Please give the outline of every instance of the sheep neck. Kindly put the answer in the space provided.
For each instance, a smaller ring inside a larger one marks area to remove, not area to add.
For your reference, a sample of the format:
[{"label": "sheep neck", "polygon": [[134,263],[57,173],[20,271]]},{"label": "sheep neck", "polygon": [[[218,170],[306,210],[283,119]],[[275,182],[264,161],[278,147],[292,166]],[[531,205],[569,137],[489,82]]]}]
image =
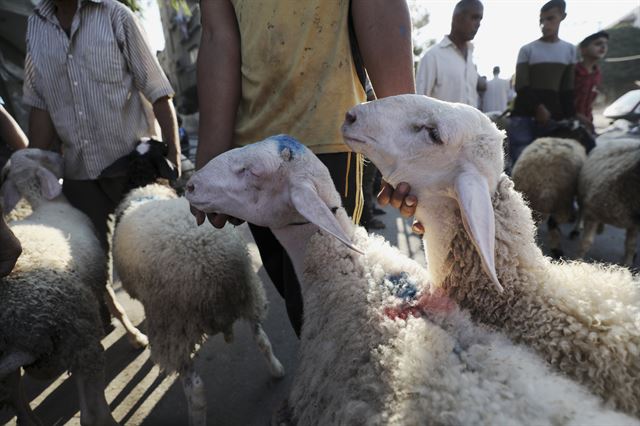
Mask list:
[{"label": "sheep neck", "polygon": [[446,261],[451,243],[456,234],[459,222],[457,218],[460,214],[457,202],[453,199],[444,195],[434,195],[430,193],[417,194],[419,202],[415,214],[415,218],[423,224],[425,229],[425,233],[423,239],[427,263],[434,279],[437,285],[441,285],[448,273],[448,269]]},{"label": "sheep neck", "polygon": [[297,225],[291,225],[276,229],[271,229],[274,235],[285,249],[291,260],[297,277],[299,282],[302,283],[304,267],[304,261],[307,251],[308,244],[312,236],[320,229],[312,223]]}]

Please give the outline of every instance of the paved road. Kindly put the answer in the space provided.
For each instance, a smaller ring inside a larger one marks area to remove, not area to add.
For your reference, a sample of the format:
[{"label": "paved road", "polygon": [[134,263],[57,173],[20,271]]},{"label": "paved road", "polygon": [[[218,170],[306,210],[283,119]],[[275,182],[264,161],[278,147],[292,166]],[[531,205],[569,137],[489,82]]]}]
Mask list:
[{"label": "paved road", "polygon": [[[252,340],[246,324],[235,324],[235,342],[226,345],[219,335],[207,341],[198,352],[196,365],[206,384],[209,424],[237,426],[267,425],[272,412],[287,394],[296,365],[297,340],[288,322],[283,304],[261,266],[255,245],[251,241],[250,246],[254,265],[264,283],[271,305],[265,328],[272,342],[275,352],[288,372],[283,380],[274,380],[270,378],[264,362]],[[122,336],[120,325],[102,341],[106,349],[108,386],[106,393],[116,420],[124,424],[139,425],[187,425],[186,403],[179,381],[174,377],[166,377],[149,361],[149,350],[133,350]],[[26,379],[26,392],[36,413],[46,425],[79,424],[77,397],[72,380],[64,375],[50,384]],[[424,264],[421,240],[410,232],[410,223],[387,207],[387,214],[379,216],[387,226],[381,233],[401,250]],[[594,260],[614,262],[622,258],[624,234],[620,231],[607,226],[605,232],[597,237],[590,255]],[[136,324],[143,322],[142,307],[118,288],[118,295]],[[577,241],[564,241],[566,254],[570,256],[574,255]],[[16,424],[5,411],[0,411],[0,423]],[[249,229],[244,225],[238,228],[250,241]],[[539,238],[544,243],[546,233],[542,226]],[[571,226],[563,226],[566,236]],[[636,261],[635,268],[639,267],[640,263]]]}]

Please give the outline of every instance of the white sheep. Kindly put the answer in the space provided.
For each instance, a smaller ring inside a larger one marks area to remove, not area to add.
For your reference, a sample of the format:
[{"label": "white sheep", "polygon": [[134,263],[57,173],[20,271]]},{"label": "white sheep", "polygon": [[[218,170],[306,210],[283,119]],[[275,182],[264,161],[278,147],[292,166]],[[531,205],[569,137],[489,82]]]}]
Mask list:
[{"label": "white sheep", "polygon": [[625,268],[581,263],[554,263],[542,255],[534,240],[535,228],[530,211],[508,177],[503,174],[502,133],[482,114],[469,106],[448,103],[417,95],[403,95],[357,106],[348,112],[342,132],[346,143],[372,160],[390,184],[409,183],[419,202],[415,217],[426,227],[424,238],[429,268],[435,283],[464,308],[468,308],[474,318],[504,331],[514,340],[531,346],[551,364],[588,387],[617,408],[640,416],[640,280]]},{"label": "white sheep", "polygon": [[554,257],[564,256],[561,246],[561,232],[558,224],[575,220],[576,214],[574,204],[577,195],[579,174],[586,158],[585,148],[578,142],[571,139],[547,137],[537,139],[524,149],[515,164],[512,174],[515,190],[522,192],[532,210],[537,213],[536,222],[547,222],[548,226],[551,252]]},{"label": "white sheep", "polygon": [[20,367],[35,377],[50,379],[65,370],[71,371],[78,387],[82,425],[115,424],[104,395],[104,356],[100,341],[103,331],[98,302],[104,291],[105,274],[100,262],[104,257],[88,218],[68,204],[60,194],[61,188],[58,181],[62,168],[61,156],[49,152],[29,149],[20,151],[13,155],[8,177],[3,186],[4,205],[10,207],[21,192],[35,209],[32,214],[24,219],[10,223],[10,228],[22,244],[22,252],[11,274],[0,281],[0,389],[0,393],[17,412],[18,423],[39,424],[22,393]]},{"label": "white sheep", "polygon": [[206,401],[203,381],[194,369],[192,355],[206,337],[222,332],[227,342],[232,341],[232,327],[236,320],[243,319],[249,322],[257,345],[265,357],[273,377],[283,377],[283,367],[273,354],[270,342],[261,325],[267,313],[267,302],[263,287],[252,267],[246,245],[236,231],[227,229],[215,230],[209,227],[197,227],[186,200],[178,197],[170,187],[154,184],[130,191],[116,210],[116,225],[113,237],[113,262],[124,289],[144,306],[152,360],[168,373],[179,373],[187,399],[190,425],[206,425]]},{"label": "white sheep", "polygon": [[[26,220],[30,223],[42,224],[58,229],[70,238],[74,248],[71,268],[81,275],[82,281],[93,290],[98,300],[105,302],[108,311],[103,311],[104,306],[100,305],[103,321],[110,321],[110,316],[117,318],[123,325],[128,341],[136,348],[145,347],[148,342],[146,336],[133,325],[118,300],[108,278],[107,259],[101,246],[98,241],[93,225],[86,215],[73,207],[62,193],[59,181],[63,174],[63,163],[59,154],[34,148],[29,148],[14,153],[5,168],[5,176],[2,185],[4,213],[10,216],[14,207],[22,206],[16,224]],[[44,196],[40,191],[41,185],[47,185],[44,189]],[[23,217],[31,208],[31,214]]]},{"label": "white sheep", "polygon": [[625,250],[622,264],[632,266],[635,258],[638,229],[640,225],[640,141],[636,139],[612,140],[597,146],[589,155],[580,174],[578,190],[578,195],[584,227],[578,255],[584,258],[593,242],[598,224],[609,224],[626,230]]},{"label": "white sheep", "polygon": [[[340,198],[325,166],[306,148],[287,136],[282,135],[219,155],[193,176],[187,186],[187,197],[193,206],[203,211],[229,214],[270,229],[287,250],[300,281],[305,305],[298,368],[289,400],[294,422],[298,424],[443,425],[478,424],[493,425],[532,424],[639,424],[636,420],[603,408],[600,400],[572,381],[550,372],[544,361],[526,349],[513,345],[503,336],[471,323],[468,314],[461,312],[451,300],[429,286],[429,276],[423,268],[378,237],[368,236],[364,230],[353,225],[340,205]],[[352,250],[365,252],[361,257]]]}]

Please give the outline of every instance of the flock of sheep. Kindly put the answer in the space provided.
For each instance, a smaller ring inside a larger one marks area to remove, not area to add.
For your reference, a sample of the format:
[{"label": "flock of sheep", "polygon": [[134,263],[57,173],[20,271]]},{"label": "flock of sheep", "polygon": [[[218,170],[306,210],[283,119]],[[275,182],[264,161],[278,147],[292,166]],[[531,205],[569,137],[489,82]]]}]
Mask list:
[{"label": "flock of sheep", "polygon": [[[104,395],[104,355],[100,342],[105,314],[100,312],[100,300],[106,300],[111,314],[122,322],[133,345],[150,345],[152,359],[166,372],[179,374],[187,399],[190,425],[206,425],[206,402],[202,379],[193,368],[192,355],[205,336],[221,333],[230,341],[235,320],[247,320],[273,377],[285,374],[261,325],[268,309],[263,287],[252,269],[245,243],[233,229],[198,228],[189,212],[189,202],[204,212],[222,212],[271,229],[289,254],[302,287],[305,311],[297,369],[288,401],[290,424],[452,425],[471,424],[500,425],[640,425],[640,279],[624,267],[578,262],[556,262],[544,257],[535,242],[535,225],[530,208],[503,171],[502,135],[483,113],[465,105],[451,104],[416,95],[402,95],[357,106],[349,112],[342,131],[347,144],[373,161],[391,185],[408,181],[419,200],[416,218],[424,224],[427,270],[377,236],[369,235],[348,219],[326,168],[307,148],[283,134],[218,156],[188,181],[186,200],[162,185],[151,185],[131,191],[116,211],[112,242],[112,261],[126,291],[144,304],[148,337],[133,327],[113,297],[102,249],[87,219],[72,208],[60,193],[61,162],[55,154],[34,150],[23,150],[13,155],[3,186],[5,214],[23,196],[32,207],[30,216],[9,223],[24,248],[14,272],[0,282],[0,399],[15,409],[20,424],[39,424],[20,390],[21,369],[44,378],[68,369],[78,385],[82,425],[116,425]],[[571,191],[578,191],[585,227],[585,248],[599,222],[616,224],[637,223],[638,217],[622,218],[625,209],[588,191],[597,191],[605,174],[621,192],[630,191],[624,176],[637,175],[639,160],[625,147],[595,149],[587,159],[567,140],[556,149],[566,153],[565,180],[554,190],[565,199],[553,200],[554,193],[542,193],[539,213],[560,217],[573,207],[565,201]],[[542,140],[520,159],[554,149]],[[588,166],[619,154],[615,164]],[[622,166],[631,170],[612,177]],[[611,211],[620,212],[615,223]]]}]

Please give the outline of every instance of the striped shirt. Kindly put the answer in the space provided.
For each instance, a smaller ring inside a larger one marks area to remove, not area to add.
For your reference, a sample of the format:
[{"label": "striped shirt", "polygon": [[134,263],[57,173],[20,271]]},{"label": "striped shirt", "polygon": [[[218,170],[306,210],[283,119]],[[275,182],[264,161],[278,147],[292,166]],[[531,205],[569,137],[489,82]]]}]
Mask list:
[{"label": "striped shirt", "polygon": [[132,151],[140,138],[159,135],[151,104],[162,97],[173,95],[173,91],[150,47],[145,34],[138,21],[129,9],[114,0],[80,0],[68,36],[58,22],[53,0],[43,0],[28,19],[27,46],[23,99],[27,105],[48,111],[63,146],[66,179],[94,179],[111,163]]},{"label": "striped shirt", "polygon": [[517,116],[534,116],[537,106],[541,104],[545,106],[551,114],[553,119],[559,120],[572,117],[575,113],[574,102],[574,69],[577,57],[575,46],[562,40],[554,42],[545,42],[541,40],[536,40],[520,48],[516,69],[516,88],[517,94],[513,114]]}]

